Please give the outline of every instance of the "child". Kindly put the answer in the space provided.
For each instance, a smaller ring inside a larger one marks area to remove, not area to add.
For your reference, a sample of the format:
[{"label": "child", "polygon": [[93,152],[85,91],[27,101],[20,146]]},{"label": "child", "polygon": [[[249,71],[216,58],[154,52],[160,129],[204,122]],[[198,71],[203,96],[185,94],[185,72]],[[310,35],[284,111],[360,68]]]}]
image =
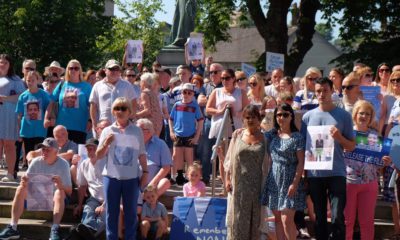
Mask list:
[{"label": "child", "polygon": [[206,187],[203,181],[200,180],[201,176],[202,176],[201,171],[201,166],[197,163],[192,164],[194,165],[189,166],[187,171],[187,175],[189,182],[184,185],[183,188],[184,197],[204,197],[205,195]]},{"label": "child", "polygon": [[182,100],[176,102],[171,111],[169,122],[171,139],[174,141],[173,152],[173,166],[179,175],[175,178],[178,185],[183,185],[186,180],[183,175],[184,161],[185,159],[189,167],[193,162],[193,148],[198,142],[203,126],[203,122],[204,120],[199,106],[193,97],[195,92],[193,84],[186,83],[181,87]]},{"label": "child", "polygon": [[157,189],[150,185],[144,189],[144,200],[147,201],[143,204],[141,216],[142,221],[140,226],[142,237],[142,239],[147,239],[149,231],[156,233],[156,240],[160,240],[163,234],[167,232],[168,220],[168,215],[167,211],[165,207],[162,203],[158,202]]}]

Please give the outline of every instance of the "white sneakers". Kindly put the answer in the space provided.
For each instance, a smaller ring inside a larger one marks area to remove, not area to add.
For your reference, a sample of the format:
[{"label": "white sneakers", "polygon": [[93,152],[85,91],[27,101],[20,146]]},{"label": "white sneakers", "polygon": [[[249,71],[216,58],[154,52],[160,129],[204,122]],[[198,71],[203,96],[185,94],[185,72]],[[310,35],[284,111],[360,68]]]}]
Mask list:
[{"label": "white sneakers", "polygon": [[9,174],[8,174],[0,180],[3,182],[15,182],[16,180],[13,175]]}]

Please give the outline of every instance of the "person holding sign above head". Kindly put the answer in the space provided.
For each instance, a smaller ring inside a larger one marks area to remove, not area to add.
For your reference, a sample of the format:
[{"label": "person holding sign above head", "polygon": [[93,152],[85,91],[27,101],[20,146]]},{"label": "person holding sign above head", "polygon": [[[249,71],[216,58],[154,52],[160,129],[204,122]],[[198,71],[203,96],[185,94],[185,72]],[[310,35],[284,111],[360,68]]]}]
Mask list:
[{"label": "person holding sign above head", "polygon": [[[68,162],[57,156],[58,148],[57,141],[53,138],[47,138],[40,144],[41,150],[41,156],[33,159],[27,171],[27,175],[23,176],[15,194],[12,206],[11,217],[11,222],[0,234],[0,239],[17,239],[21,236],[17,228],[18,221],[23,213],[24,209],[24,201],[27,197],[29,182],[28,174],[36,174],[53,175],[52,179],[54,183],[55,190],[53,196],[46,196],[49,197],[53,197],[54,204],[53,213],[53,223],[50,234],[50,240],[61,240],[58,231],[59,227],[64,211],[65,203],[64,201],[66,197],[72,193],[72,185]],[[26,205],[30,205],[28,201]]]},{"label": "person holding sign above head", "polygon": [[[103,177],[106,206],[106,234],[108,240],[118,240],[118,221],[121,197],[123,205],[125,229],[125,239],[136,239],[136,223],[137,203],[139,192],[139,182],[143,187],[147,182],[148,174],[149,174],[146,157],[146,153],[143,135],[141,129],[130,122],[129,118],[133,112],[131,101],[124,97],[120,97],[115,100],[112,105],[112,112],[113,116],[116,120],[112,125],[104,129],[100,136],[99,142],[99,146],[96,152],[96,158],[99,159],[105,158],[105,166],[103,172]],[[140,164],[143,172],[142,176],[139,181],[139,168],[138,164]]]},{"label": "person holding sign above head", "polygon": [[[336,107],[332,100],[332,95],[334,91],[332,81],[326,78],[320,78],[315,81],[315,96],[319,103],[318,107],[304,114],[302,120],[301,133],[305,139],[307,136],[307,126],[317,126],[332,125],[329,133],[334,140],[333,159],[333,166],[331,170],[314,170],[310,169],[307,173],[310,195],[313,202],[316,215],[316,221],[315,230],[317,239],[345,239],[344,209],[346,201],[346,168],[343,155],[343,151],[352,151],[355,147],[355,141],[353,135],[352,122],[351,115],[343,109]],[[331,220],[332,224],[330,233],[328,230],[327,215],[327,201],[329,197],[332,215]]]},{"label": "person holding sign above head", "polygon": [[[347,181],[346,188],[346,204],[345,211],[346,233],[346,239],[351,240],[353,237],[353,229],[357,212],[361,233],[361,239],[365,240],[370,239],[374,239],[374,220],[375,208],[378,192],[378,182],[379,178],[378,173],[380,166],[369,163],[353,160],[345,157],[347,175],[346,176]],[[354,123],[354,130],[368,134],[368,141],[370,145],[371,134],[372,135],[378,136],[378,132],[371,127],[373,123],[375,115],[375,112],[372,104],[364,100],[359,100],[354,107],[352,116]],[[385,166],[391,165],[391,160],[390,156],[383,156],[382,160]]]}]

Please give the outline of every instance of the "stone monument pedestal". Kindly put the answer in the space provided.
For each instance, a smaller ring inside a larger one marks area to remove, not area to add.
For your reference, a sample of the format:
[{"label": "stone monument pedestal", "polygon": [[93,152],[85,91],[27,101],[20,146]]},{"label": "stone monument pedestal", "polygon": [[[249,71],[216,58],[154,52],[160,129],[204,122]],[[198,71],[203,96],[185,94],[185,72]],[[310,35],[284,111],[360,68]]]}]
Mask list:
[{"label": "stone monument pedestal", "polygon": [[176,70],[177,66],[185,64],[184,48],[166,46],[161,49],[161,50],[157,57],[157,60],[161,65],[166,66],[172,70],[174,73]]}]

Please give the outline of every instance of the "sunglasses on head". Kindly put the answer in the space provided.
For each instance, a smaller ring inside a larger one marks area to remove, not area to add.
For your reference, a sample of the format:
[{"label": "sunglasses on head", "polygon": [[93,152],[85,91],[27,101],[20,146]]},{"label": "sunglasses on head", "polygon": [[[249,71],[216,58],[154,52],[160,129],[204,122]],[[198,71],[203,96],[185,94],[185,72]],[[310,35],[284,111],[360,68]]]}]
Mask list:
[{"label": "sunglasses on head", "polygon": [[352,85],[344,86],[344,84],[341,88],[343,89],[341,90],[345,90],[345,89],[350,91],[351,90],[355,87],[359,85]]},{"label": "sunglasses on head", "polygon": [[70,67],[67,69],[72,70],[79,71],[80,69],[80,67]]},{"label": "sunglasses on head", "polygon": [[249,82],[249,85],[252,87],[256,87],[257,86],[257,82]]},{"label": "sunglasses on head", "polygon": [[120,111],[124,112],[127,111],[128,108],[125,106],[117,106],[112,109],[115,111]]},{"label": "sunglasses on head", "polygon": [[390,71],[390,69],[388,68],[383,68],[379,69],[379,71],[380,73],[385,72],[389,73]]},{"label": "sunglasses on head", "polygon": [[210,75],[215,74],[217,74],[221,71],[217,70],[215,71],[210,71]]},{"label": "sunglasses on head", "polygon": [[277,112],[276,117],[280,117],[287,118],[290,116],[290,113],[285,113],[287,112],[283,113],[278,113]]},{"label": "sunglasses on head", "polygon": [[397,79],[390,79],[391,84],[392,83],[396,83],[399,84],[400,82],[400,78],[395,78]]}]

